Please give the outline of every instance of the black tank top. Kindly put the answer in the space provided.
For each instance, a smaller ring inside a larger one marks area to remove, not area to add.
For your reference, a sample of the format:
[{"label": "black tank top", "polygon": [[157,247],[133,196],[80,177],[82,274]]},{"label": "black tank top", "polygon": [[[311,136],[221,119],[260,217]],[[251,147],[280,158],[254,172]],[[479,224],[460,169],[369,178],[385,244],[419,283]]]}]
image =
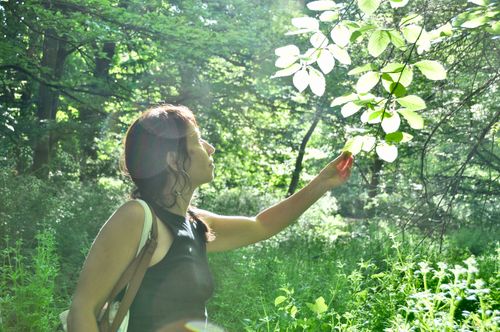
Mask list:
[{"label": "black tank top", "polygon": [[207,316],[205,305],[208,300],[213,294],[214,286],[212,275],[207,262],[205,235],[206,227],[201,221],[191,222],[189,215],[186,217],[172,213],[156,204],[150,204],[158,217],[157,221],[167,226],[174,236],[173,242],[164,258],[146,271],[144,278],[131,306],[128,332],[144,332],[153,331],[169,323],[185,319],[206,320]]}]

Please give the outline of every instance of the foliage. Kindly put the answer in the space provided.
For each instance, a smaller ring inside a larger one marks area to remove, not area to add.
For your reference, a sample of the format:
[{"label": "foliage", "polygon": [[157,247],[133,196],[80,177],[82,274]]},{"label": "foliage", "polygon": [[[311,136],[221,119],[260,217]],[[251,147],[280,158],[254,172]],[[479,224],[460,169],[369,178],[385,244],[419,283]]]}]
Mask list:
[{"label": "foliage", "polygon": [[[300,234],[297,238],[276,242],[269,240],[263,245],[224,254],[214,254],[210,257],[219,283],[216,295],[209,305],[209,314],[219,324],[231,330],[241,330],[241,324],[249,331],[408,331],[416,329],[426,331],[462,329],[467,330],[494,330],[499,323],[498,310],[498,281],[495,277],[498,272],[498,264],[490,264],[498,258],[498,241],[495,249],[484,252],[482,257],[470,257],[463,262],[457,261],[447,255],[437,255],[436,248],[413,250],[415,237],[403,243],[390,233],[390,227],[384,230],[368,229],[362,237],[354,232],[360,228],[351,226],[346,229],[348,235],[327,241],[307,241],[307,234]],[[484,261],[489,261],[489,268],[484,270]],[[451,255],[453,247],[447,247]]]},{"label": "foliage", "polygon": [[21,249],[22,241],[17,240],[15,245],[11,246],[7,237],[7,247],[0,252],[1,261],[0,270],[0,327],[2,331],[53,331],[58,322],[57,304],[59,300],[56,296],[57,283],[56,278],[60,270],[60,263],[59,256],[56,252],[55,234],[51,231],[45,231],[36,235],[37,245],[36,250],[30,255],[24,255]]},{"label": "foliage", "polygon": [[[311,46],[303,55],[295,44],[286,45],[275,50],[277,58],[275,65],[281,69],[272,78],[293,75],[293,83],[299,92],[303,92],[309,85],[315,95],[322,96],[326,89],[325,75],[331,74],[337,60],[343,66],[349,66],[352,62],[349,52],[363,55],[362,62],[349,71],[348,76],[363,74],[352,84],[356,90],[333,99],[330,106],[341,106],[341,115],[346,118],[364,110],[359,120],[364,124],[380,126],[377,130],[369,128],[363,130],[364,135],[357,135],[349,138],[343,148],[355,155],[361,151],[370,152],[374,149],[379,158],[392,163],[398,155],[398,145],[412,140],[414,136],[400,129],[401,121],[400,114],[407,122],[409,127],[419,130],[424,129],[424,118],[417,112],[427,108],[426,102],[419,96],[410,92],[410,85],[413,80],[415,69],[432,82],[447,79],[447,71],[439,61],[422,58],[422,54],[430,51],[431,47],[450,38],[464,28],[476,28],[490,23],[486,31],[499,36],[497,19],[500,14],[500,8],[495,4],[488,6],[488,1],[471,1],[480,7],[469,9],[455,17],[455,30],[449,22],[439,23],[435,29],[427,32],[429,1],[424,2],[421,14],[411,11],[401,12],[401,8],[406,7],[408,1],[383,1],[388,5],[383,8],[381,0],[357,0],[358,13],[352,9],[355,0],[340,3],[329,1],[314,1],[307,3],[308,10],[317,13],[315,17],[307,16],[293,18],[291,22],[295,29],[285,34],[290,35],[313,34],[309,39]],[[366,63],[366,52],[375,60]],[[377,16],[371,16],[378,10],[382,12]],[[361,19],[352,20],[357,13]],[[383,136],[379,135],[381,127],[384,132]],[[369,92],[379,87],[375,94]],[[320,70],[312,66],[316,63]],[[330,33],[323,33],[326,29]],[[332,44],[328,38],[330,34]]]}]

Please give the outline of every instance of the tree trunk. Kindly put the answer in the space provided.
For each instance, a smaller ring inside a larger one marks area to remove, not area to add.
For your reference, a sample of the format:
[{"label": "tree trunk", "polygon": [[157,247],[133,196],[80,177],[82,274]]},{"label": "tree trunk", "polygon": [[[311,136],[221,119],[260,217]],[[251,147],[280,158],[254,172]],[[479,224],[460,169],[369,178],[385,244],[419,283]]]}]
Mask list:
[{"label": "tree trunk", "polygon": [[302,140],[298,153],[298,155],[295,164],[295,168],[292,174],[292,178],[286,197],[293,195],[297,188],[300,177],[300,175],[302,168],[302,162],[304,157],[305,151],[307,144],[319,121],[322,110],[317,110],[314,117],[313,121],[311,124],[309,129],[306,134]]},{"label": "tree trunk", "polygon": [[[38,122],[37,132],[35,136],[33,162],[31,170],[33,174],[40,178],[47,178],[49,174],[50,160],[50,155],[52,148],[52,127],[55,121],[55,117],[58,104],[59,95],[59,91],[50,87],[42,82],[39,87],[36,114]],[[52,29],[48,29],[44,34],[43,49],[41,64],[43,71],[41,76],[44,81],[57,81],[62,77],[65,59],[67,55],[65,48],[65,41],[56,37],[56,32]]]},{"label": "tree trunk", "polygon": [[[81,124],[80,143],[80,180],[82,181],[86,179],[95,177],[97,175],[92,170],[88,162],[97,161],[97,149],[95,145],[95,139],[98,135],[104,118],[104,113],[101,111],[104,105],[105,97],[100,97],[96,95],[93,100],[92,105],[82,105],[79,109],[79,119]],[[112,59],[115,54],[115,42],[108,41],[104,43],[101,50],[95,45],[96,54],[95,59],[96,64],[93,75],[96,80],[96,83],[90,85],[90,90],[106,92],[110,91],[109,82],[110,77],[109,73],[112,63]]]}]

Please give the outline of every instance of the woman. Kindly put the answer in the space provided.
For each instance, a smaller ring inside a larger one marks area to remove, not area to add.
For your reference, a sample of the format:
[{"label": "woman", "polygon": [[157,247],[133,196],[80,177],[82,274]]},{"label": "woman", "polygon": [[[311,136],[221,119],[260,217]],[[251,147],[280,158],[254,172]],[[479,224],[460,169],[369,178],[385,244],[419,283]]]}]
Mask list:
[{"label": "woman", "polygon": [[[224,216],[190,206],[194,190],[201,185],[212,181],[214,166],[212,156],[216,149],[202,138],[193,114],[188,108],[182,106],[164,105],[145,111],[128,129],[125,139],[124,167],[136,187],[131,196],[144,200],[150,204],[158,221],[158,244],[130,310],[129,331],[141,331],[174,330],[189,320],[206,320],[205,304],[213,292],[213,280],[207,262],[206,252],[216,252],[234,249],[267,239],[281,231],[293,222],[327,191],[344,183],[350,175],[353,158],[347,151],[331,162],[305,187],[290,197],[252,217],[234,216]],[[101,229],[89,252],[79,278],[68,318],[68,331],[97,331],[96,317],[113,287],[137,251],[146,212],[136,200],[130,200],[119,207]]]}]

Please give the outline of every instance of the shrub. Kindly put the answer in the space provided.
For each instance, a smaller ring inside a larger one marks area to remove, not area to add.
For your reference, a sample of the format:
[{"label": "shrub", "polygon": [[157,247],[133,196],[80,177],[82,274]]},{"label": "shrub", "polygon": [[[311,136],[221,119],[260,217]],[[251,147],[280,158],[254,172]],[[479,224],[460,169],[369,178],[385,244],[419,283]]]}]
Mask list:
[{"label": "shrub", "polygon": [[0,320],[3,330],[19,332],[26,331],[53,331],[58,322],[56,304],[54,296],[56,285],[55,279],[59,271],[59,258],[55,250],[55,234],[51,231],[45,231],[35,236],[38,243],[32,256],[23,256],[21,252],[22,240],[17,240],[15,246],[7,247],[0,252],[2,263],[0,267]]}]

